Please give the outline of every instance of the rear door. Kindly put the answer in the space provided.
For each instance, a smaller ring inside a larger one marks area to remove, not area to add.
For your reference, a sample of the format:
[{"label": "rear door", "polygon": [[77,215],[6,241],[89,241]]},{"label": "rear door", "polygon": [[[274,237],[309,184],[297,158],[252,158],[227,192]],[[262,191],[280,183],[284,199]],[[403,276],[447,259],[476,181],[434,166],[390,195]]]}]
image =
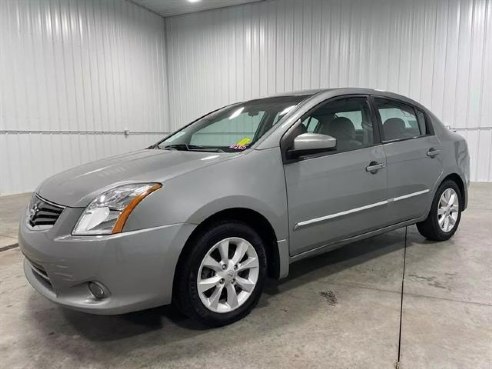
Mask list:
[{"label": "rear door", "polygon": [[418,108],[400,101],[384,97],[374,97],[373,101],[378,117],[382,134],[383,147],[387,158],[388,192],[391,215],[395,223],[420,217],[425,213],[431,200],[432,191],[442,172],[443,165],[440,155],[440,142],[434,134],[429,121],[424,112]]},{"label": "rear door", "polygon": [[386,161],[383,148],[380,143],[375,120],[366,96],[356,96],[333,99],[321,104],[301,119],[302,124],[294,127],[283,137],[290,142],[295,137],[288,137],[290,131],[297,135],[307,131],[334,136],[337,140],[337,147],[336,151],[319,155],[307,156],[292,162],[286,162],[284,166],[287,188],[290,234],[291,255],[295,255],[329,243],[384,226],[390,221],[386,201],[387,196],[386,181]]}]

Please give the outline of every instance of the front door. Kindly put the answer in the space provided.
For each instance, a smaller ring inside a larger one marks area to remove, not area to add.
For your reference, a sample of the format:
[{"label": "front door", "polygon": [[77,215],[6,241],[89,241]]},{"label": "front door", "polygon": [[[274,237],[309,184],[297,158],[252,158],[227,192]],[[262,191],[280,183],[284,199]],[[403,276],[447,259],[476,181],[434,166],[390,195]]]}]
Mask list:
[{"label": "front door", "polygon": [[288,200],[290,235],[290,253],[294,255],[334,242],[384,226],[390,222],[387,203],[387,177],[386,160],[383,147],[379,142],[379,136],[371,109],[365,96],[339,98],[323,103],[305,116],[301,121],[300,129],[293,130],[299,134],[306,131],[329,135],[337,139],[337,150],[322,156],[306,157],[294,162],[285,164],[285,171]]}]

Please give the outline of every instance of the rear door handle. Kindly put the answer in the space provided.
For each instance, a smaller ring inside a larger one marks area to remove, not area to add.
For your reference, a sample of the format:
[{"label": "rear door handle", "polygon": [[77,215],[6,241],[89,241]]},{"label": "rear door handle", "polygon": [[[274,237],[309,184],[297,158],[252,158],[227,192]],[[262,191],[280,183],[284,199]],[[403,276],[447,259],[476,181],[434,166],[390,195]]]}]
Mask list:
[{"label": "rear door handle", "polygon": [[365,168],[367,172],[374,174],[378,172],[377,171],[385,167],[385,164],[376,162],[377,161],[371,161],[367,167]]},{"label": "rear door handle", "polygon": [[431,158],[433,158],[439,154],[440,152],[440,150],[432,148],[430,148],[427,152],[427,154],[426,155]]}]

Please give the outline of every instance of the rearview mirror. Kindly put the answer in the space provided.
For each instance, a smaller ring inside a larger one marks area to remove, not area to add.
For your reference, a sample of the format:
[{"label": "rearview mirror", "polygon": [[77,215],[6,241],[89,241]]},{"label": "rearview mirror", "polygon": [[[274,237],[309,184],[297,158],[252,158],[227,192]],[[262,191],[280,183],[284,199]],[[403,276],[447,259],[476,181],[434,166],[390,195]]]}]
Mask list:
[{"label": "rearview mirror", "polygon": [[318,153],[334,150],[336,149],[336,139],[333,137],[328,135],[313,133],[305,133],[298,136],[294,139],[293,148],[291,151],[291,154],[296,157],[303,155]]}]

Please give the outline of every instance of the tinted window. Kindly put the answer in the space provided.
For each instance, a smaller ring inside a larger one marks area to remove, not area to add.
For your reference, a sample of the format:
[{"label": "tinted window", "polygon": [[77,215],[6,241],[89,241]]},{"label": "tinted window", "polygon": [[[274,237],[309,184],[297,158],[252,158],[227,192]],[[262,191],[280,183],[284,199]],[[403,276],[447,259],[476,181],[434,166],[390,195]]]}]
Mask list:
[{"label": "tinted window", "polygon": [[265,117],[266,111],[259,111],[252,115],[248,113],[241,113],[234,118],[232,123],[229,117],[214,122],[193,134],[190,140],[190,145],[199,145],[208,147],[213,146],[228,146],[243,139],[247,139],[251,142],[262,120]]},{"label": "tinted window", "polygon": [[362,97],[339,99],[325,103],[311,112],[306,116],[302,120],[303,131],[329,135],[337,139],[337,152],[353,150],[365,147],[371,146],[374,141],[373,126],[366,98]]},{"label": "tinted window", "polygon": [[425,125],[425,118],[417,117],[415,109],[411,106],[398,102],[386,99],[376,98],[375,103],[380,115],[383,128],[383,139],[386,141],[397,140],[418,137],[426,134]]},{"label": "tinted window", "polygon": [[301,96],[284,96],[253,100],[239,104],[226,107],[203,117],[192,124],[176,132],[160,143],[157,147],[165,149],[204,151],[210,150],[221,151],[238,151],[247,149],[275,125],[281,119],[298,105],[302,100],[306,99],[309,95]]},{"label": "tinted window", "polygon": [[302,123],[305,127],[306,132],[310,133],[314,133],[316,130],[318,126],[319,122],[316,118],[312,116],[309,116],[305,118]]}]

